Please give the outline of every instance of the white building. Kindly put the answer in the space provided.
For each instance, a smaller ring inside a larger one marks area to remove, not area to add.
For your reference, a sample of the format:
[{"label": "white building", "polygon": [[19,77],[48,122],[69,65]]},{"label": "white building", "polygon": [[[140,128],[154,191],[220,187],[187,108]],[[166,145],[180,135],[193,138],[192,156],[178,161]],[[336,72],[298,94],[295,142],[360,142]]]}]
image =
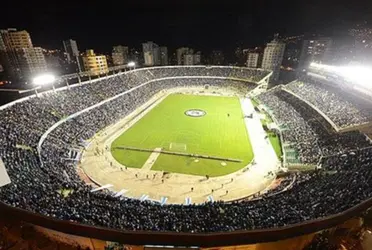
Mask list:
[{"label": "white building", "polygon": [[37,74],[42,73],[47,71],[47,66],[45,58],[41,47],[34,47],[33,48],[29,48],[17,49],[20,54],[20,64],[23,72],[27,75],[32,76]]},{"label": "white building", "polygon": [[147,42],[142,44],[144,59],[144,66],[154,66],[154,48],[159,46],[151,41],[149,41]]},{"label": "white building", "polygon": [[270,79],[270,82],[277,82],[279,78],[280,70],[284,54],[285,48],[285,43],[279,41],[277,37],[274,40],[267,44],[266,48],[265,48],[263,57],[262,68],[265,69],[273,71],[273,74]]},{"label": "white building", "polygon": [[144,65],[147,66],[151,66],[155,65],[154,61],[154,57],[152,51],[147,51],[145,52],[144,53]]},{"label": "white building", "polygon": [[161,53],[160,48],[157,44],[152,42],[153,41],[148,41],[150,42],[144,43],[142,45],[143,49],[144,61],[144,65],[147,66],[161,65]]},{"label": "white building", "polygon": [[247,60],[246,64],[248,68],[259,68],[259,58],[260,54],[257,52],[249,52],[247,55]]},{"label": "white building", "polygon": [[9,29],[5,30],[0,30],[0,64],[2,64],[7,75],[12,78],[21,79],[27,79],[31,78],[36,74],[44,72],[47,70],[47,66],[42,49],[41,47],[33,47],[33,45],[29,34],[26,30],[18,31],[15,29]]},{"label": "white building", "polygon": [[85,71],[89,71],[89,74],[94,75],[99,75],[108,73],[108,66],[106,56],[102,55],[96,55],[92,49],[88,49],[90,50],[86,50],[86,52],[83,57],[82,57],[85,70]]}]

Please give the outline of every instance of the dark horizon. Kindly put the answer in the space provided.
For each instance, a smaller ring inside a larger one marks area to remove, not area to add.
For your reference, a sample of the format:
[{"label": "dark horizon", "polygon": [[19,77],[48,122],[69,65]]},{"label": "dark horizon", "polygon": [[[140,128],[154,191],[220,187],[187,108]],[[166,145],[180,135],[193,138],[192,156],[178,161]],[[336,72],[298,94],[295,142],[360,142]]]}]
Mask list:
[{"label": "dark horizon", "polygon": [[172,51],[178,47],[187,46],[203,52],[214,50],[230,51],[239,46],[245,48],[249,47],[262,46],[271,39],[275,32],[285,36],[300,35],[306,33],[315,33],[325,35],[331,35],[342,32],[356,24],[371,21],[372,3],[368,1],[360,1],[356,4],[349,1],[338,1],[334,4],[327,1],[316,1],[310,4],[290,1],[270,3],[269,1],[259,2],[247,1],[239,3],[226,3],[222,4],[210,3],[174,3],[167,1],[150,2],[145,1],[133,2],[127,3],[92,3],[86,4],[79,2],[70,3],[64,2],[56,5],[26,2],[20,6],[10,3],[3,7],[1,28],[14,28],[27,30],[30,34],[34,45],[49,49],[62,49],[62,40],[73,39],[77,41],[80,51],[91,48],[104,53],[110,52],[113,45],[125,45],[131,48],[141,49],[141,42],[152,41],[161,46],[166,46]]}]

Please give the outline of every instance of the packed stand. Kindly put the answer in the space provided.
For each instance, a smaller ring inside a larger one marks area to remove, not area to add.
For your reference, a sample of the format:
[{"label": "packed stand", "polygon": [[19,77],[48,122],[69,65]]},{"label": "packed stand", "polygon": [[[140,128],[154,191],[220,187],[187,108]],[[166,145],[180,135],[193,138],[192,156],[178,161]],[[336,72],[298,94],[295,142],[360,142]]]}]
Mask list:
[{"label": "packed stand", "polygon": [[317,163],[321,156],[326,156],[338,154],[371,146],[370,140],[362,133],[354,131],[340,134],[335,132],[329,123],[316,111],[309,106],[304,102],[291,94],[285,91],[279,86],[256,97],[261,103],[265,105],[268,110],[277,121],[282,131],[283,139],[283,143],[290,144],[298,151],[301,163]]},{"label": "packed stand", "polygon": [[304,102],[291,94],[285,91],[281,91],[277,94],[281,100],[286,102],[292,106],[303,117],[307,123],[311,128],[317,138],[317,143],[321,150],[323,156],[327,156],[336,154],[340,154],[352,150],[356,150],[371,146],[371,142],[366,136],[366,135],[358,131],[353,131],[342,133],[336,133],[332,127],[317,111],[313,109]]},{"label": "packed stand", "polygon": [[313,80],[309,76],[302,81],[294,81],[283,88],[292,92],[316,107],[334,122],[337,127],[342,128],[363,124],[372,121],[372,110],[371,106],[372,104],[352,96],[340,88],[336,88],[328,84]]},{"label": "packed stand", "polygon": [[280,88],[275,88],[256,97],[261,103],[265,105],[268,110],[272,115],[278,123],[277,125],[282,129],[283,143],[288,143],[293,145],[299,154],[300,161],[303,163],[313,163],[317,161],[319,157],[320,151],[317,142],[317,138],[311,128],[307,123],[305,119],[288,103],[278,97],[278,93],[282,91]]},{"label": "packed stand", "polygon": [[[79,94],[74,92],[73,99],[69,99],[69,95],[62,91],[14,105],[0,111],[0,124],[1,142],[0,155],[11,177],[12,183],[0,189],[0,200],[12,206],[24,209],[62,220],[73,221],[90,225],[126,230],[170,231],[175,232],[219,232],[274,228],[320,218],[341,212],[372,197],[372,161],[363,161],[364,156],[371,158],[371,154],[355,150],[353,156],[335,158],[332,162],[324,162],[324,170],[331,164],[338,166],[338,171],[331,173],[321,171],[297,176],[292,188],[260,200],[228,203],[218,202],[187,206],[183,205],[162,205],[151,202],[125,198],[117,198],[109,191],[91,193],[91,188],[79,179],[70,152],[84,146],[85,142],[101,129],[124,117],[161,90],[169,88],[212,85],[227,87],[236,84],[226,80],[196,79],[168,79],[163,81],[153,82],[132,90],[125,94],[114,97],[119,90],[111,90],[111,85],[96,83],[87,90],[91,96],[81,96],[84,100],[80,102]],[[111,100],[72,119],[63,123],[48,135],[42,146],[41,155],[42,165],[36,151],[36,146],[41,135],[52,125],[67,115],[84,109],[111,96]],[[115,86],[125,91],[136,84],[124,81],[125,75]],[[302,118],[304,123],[299,123],[291,118],[292,123],[310,126],[299,111],[295,109],[291,111],[298,119]],[[66,189],[72,191],[65,196],[56,191]],[[88,89],[85,84],[65,91],[74,91],[80,88]],[[142,80],[146,81],[154,77],[146,73]],[[65,103],[57,102],[60,95],[64,98]],[[27,137],[27,132],[33,133],[29,140],[23,137]],[[17,128],[17,124],[26,124]],[[281,103],[281,96],[277,96]],[[351,164],[353,169],[347,168]]]},{"label": "packed stand", "polygon": [[181,70],[174,70],[173,66],[168,67],[156,67],[150,70],[150,74],[155,78],[175,77],[184,76],[190,76],[190,75],[194,76],[225,77],[239,79],[244,79],[247,81],[258,82],[268,75],[269,72],[264,70],[258,69],[254,69],[235,67],[230,67],[208,66],[197,66],[185,67]]}]

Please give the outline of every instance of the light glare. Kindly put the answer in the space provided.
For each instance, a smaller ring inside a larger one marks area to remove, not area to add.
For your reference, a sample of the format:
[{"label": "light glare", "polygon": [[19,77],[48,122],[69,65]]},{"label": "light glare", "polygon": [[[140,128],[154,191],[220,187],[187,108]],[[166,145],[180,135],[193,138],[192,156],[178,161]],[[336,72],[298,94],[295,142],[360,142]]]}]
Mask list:
[{"label": "light glare", "polygon": [[337,71],[342,76],[353,83],[366,87],[372,83],[372,70],[368,68],[359,66],[351,66],[347,67],[339,67]]},{"label": "light glare", "polygon": [[128,67],[135,67],[135,62],[129,62],[128,65]]},{"label": "light glare", "polygon": [[319,70],[330,73],[335,74],[342,77],[345,80],[353,84],[365,87],[371,88],[372,86],[372,69],[362,66],[335,66],[319,64],[314,62],[312,62],[309,67]]},{"label": "light glare", "polygon": [[41,75],[34,78],[33,80],[33,84],[38,85],[44,85],[53,83],[55,80],[55,76],[51,74],[44,74],[46,75]]}]

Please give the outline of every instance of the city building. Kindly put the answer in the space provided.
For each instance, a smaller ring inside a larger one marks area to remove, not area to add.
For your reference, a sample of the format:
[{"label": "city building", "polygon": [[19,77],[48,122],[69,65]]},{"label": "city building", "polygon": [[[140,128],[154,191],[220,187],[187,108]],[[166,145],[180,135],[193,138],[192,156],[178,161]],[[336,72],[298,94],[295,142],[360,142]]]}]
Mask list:
[{"label": "city building", "polygon": [[244,55],[246,59],[245,66],[249,67],[250,68],[260,68],[262,64],[263,55],[263,51],[262,48],[258,47],[254,47],[256,48],[244,49],[243,51],[243,55]]},{"label": "city building", "polygon": [[12,28],[13,29],[0,30],[0,62],[4,67],[5,72],[8,78],[12,79],[23,80],[31,79],[35,75],[47,71],[47,67],[43,52],[40,47],[33,47],[30,35],[26,30],[18,31]]},{"label": "city building", "polygon": [[332,46],[333,42],[331,38],[325,37],[320,37],[320,38],[304,40],[302,46],[300,54],[300,59],[299,59],[297,71],[300,73],[307,69],[311,62],[323,63],[329,60],[331,56],[332,52]]},{"label": "city building", "polygon": [[86,51],[82,58],[83,58],[83,62],[85,71],[90,71],[91,76],[92,75],[97,75],[104,74],[108,73],[108,68],[106,56],[102,55],[96,55],[92,49]]},{"label": "city building", "polygon": [[304,37],[309,36],[307,35],[299,35],[295,36],[283,37],[280,40],[286,44],[282,65],[282,69],[284,68],[287,70],[293,71],[293,70],[297,69],[299,61],[302,45]]},{"label": "city building", "polygon": [[154,64],[156,66],[161,65],[160,50],[159,46],[154,46],[153,50],[153,54]]},{"label": "city building", "polygon": [[149,41],[147,42],[142,44],[144,60],[144,66],[150,66],[161,65],[161,52],[159,46],[155,43],[151,41]]},{"label": "city building", "polygon": [[247,58],[246,66],[250,68],[258,68],[259,66],[259,60],[260,54],[257,52],[249,52],[248,51]]},{"label": "city building", "polygon": [[280,72],[280,68],[282,63],[285,49],[285,43],[281,42],[278,38],[278,35],[275,35],[274,40],[267,44],[264,50],[264,52],[262,64],[262,68],[265,69],[273,71],[273,75],[271,76],[270,81],[272,83],[276,83],[279,79]]},{"label": "city building", "polygon": [[240,47],[237,47],[235,50],[235,55],[234,64],[237,65],[242,66],[246,63],[245,60],[246,56],[245,58],[244,50]]},{"label": "city building", "polygon": [[194,54],[193,49],[192,49],[185,47],[181,47],[176,50],[177,64],[178,65],[184,65],[185,63],[185,58],[184,58],[186,54]]},{"label": "city building", "polygon": [[12,45],[11,38],[12,34],[17,32],[17,30],[15,29],[9,29],[5,30],[0,30],[0,64],[2,64],[4,70],[7,77],[15,79],[23,77],[22,76],[22,75],[19,63],[17,52],[15,48],[14,49]]},{"label": "city building", "polygon": [[136,50],[137,49],[132,48],[132,50],[131,48],[129,54],[129,58],[128,60],[135,63],[138,67],[139,66],[143,65],[143,55],[142,57],[141,52]]},{"label": "city building", "polygon": [[297,69],[299,61],[300,53],[301,52],[300,49],[295,47],[291,44],[288,46],[287,44],[283,59],[282,66],[287,67],[294,69]]},{"label": "city building", "polygon": [[153,66],[155,65],[154,60],[153,53],[149,51],[145,51],[147,52],[144,52],[144,66]]},{"label": "city building", "polygon": [[3,44],[5,44],[6,48],[9,49],[9,48],[13,49],[32,48],[33,46],[31,39],[31,38],[28,32],[24,30],[20,31],[16,31],[18,30],[12,28],[12,29],[3,30],[1,31],[3,40]]},{"label": "city building", "polygon": [[47,66],[45,58],[43,52],[42,48],[38,47],[35,47],[31,48],[26,48],[18,49],[19,56],[19,60],[22,71],[27,75],[32,76],[42,72],[46,72],[47,70]]},{"label": "city building", "polygon": [[168,61],[168,51],[167,47],[163,46],[161,47],[160,48],[160,62],[161,60],[160,64],[163,66],[165,66],[169,64]]},{"label": "city building", "polygon": [[193,49],[185,47],[181,47],[176,50],[176,53],[177,65],[196,65],[201,64],[201,52],[199,51],[195,53]]},{"label": "city building", "polygon": [[150,41],[146,43],[143,43],[142,46],[143,53],[144,59],[144,66],[152,66],[154,65],[154,61],[153,48],[158,45]]},{"label": "city building", "polygon": [[224,55],[222,51],[218,50],[214,50],[213,52],[212,50],[210,61],[212,65],[223,65],[224,63]]},{"label": "city building", "polygon": [[57,50],[52,52],[53,51],[46,51],[44,50],[43,52],[44,56],[48,69],[49,70],[54,73],[57,73],[61,75],[70,73],[68,70],[67,65],[64,59],[64,52],[62,52]]},{"label": "city building", "polygon": [[68,63],[70,63],[73,61],[79,61],[75,58],[79,57],[79,52],[77,44],[75,40],[74,40],[71,39],[63,41],[64,52],[65,51]]},{"label": "city building", "polygon": [[201,63],[201,52],[199,51],[195,53],[194,56],[193,61],[194,59],[194,65],[200,65]]},{"label": "city building", "polygon": [[67,61],[67,63],[71,65],[74,70],[72,71],[76,72],[76,70],[79,72],[83,71],[81,66],[83,63],[82,64],[82,59],[80,56],[80,52],[79,52],[77,44],[75,40],[70,39],[68,40],[63,41],[63,45]]},{"label": "city building", "polygon": [[156,43],[154,43],[151,41],[142,44],[144,60],[144,66],[151,66],[168,65],[168,51],[167,47],[163,46],[159,47]]},{"label": "city building", "polygon": [[184,57],[184,65],[193,65],[194,63],[194,55],[192,54],[185,54]]},{"label": "city building", "polygon": [[112,52],[112,57],[113,63],[115,66],[118,65],[122,65],[128,63],[129,50],[128,47],[119,45],[118,46],[114,46]]}]

